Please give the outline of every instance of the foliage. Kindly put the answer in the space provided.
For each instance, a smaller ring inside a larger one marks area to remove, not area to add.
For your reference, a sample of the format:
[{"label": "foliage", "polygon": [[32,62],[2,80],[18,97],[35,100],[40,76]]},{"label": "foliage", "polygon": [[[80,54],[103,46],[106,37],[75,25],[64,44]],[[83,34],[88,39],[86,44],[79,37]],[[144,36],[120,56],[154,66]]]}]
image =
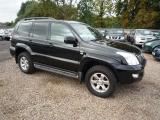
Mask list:
[{"label": "foliage", "polygon": [[[21,7],[18,13],[17,12],[17,17],[16,22],[23,18],[28,17],[33,17],[33,16],[37,17],[44,16],[48,17],[52,17],[56,19],[72,20],[76,20],[81,21],[96,27],[106,27],[110,26],[117,25],[117,22],[114,22],[116,23],[110,22],[116,20],[111,15],[113,12],[113,8],[112,10],[113,5],[112,0],[99,0],[101,1],[93,0],[50,0],[31,0],[24,3],[22,3]],[[110,23],[113,23],[113,24],[114,25],[110,25]]]},{"label": "foliage", "polygon": [[25,17],[31,17],[36,16],[34,17],[45,16],[52,17],[56,19],[71,20],[75,20],[84,22],[91,25],[95,27],[114,27],[135,28],[160,28],[160,1],[158,0],[30,0],[22,4],[21,7],[18,13],[17,12],[17,17],[16,22]]},{"label": "foliage", "polygon": [[92,14],[93,8],[93,0],[81,0],[78,5],[77,10],[78,8],[78,14],[79,20],[88,24],[91,24],[93,21],[92,22],[93,18],[93,12]]},{"label": "foliage", "polygon": [[75,19],[77,13],[76,8],[73,7],[69,5],[65,4],[62,6],[58,6],[60,4],[59,1],[57,6],[57,0],[55,3],[55,1],[47,0],[41,0],[37,1],[31,0],[33,1],[27,1],[26,3],[22,3],[21,8],[18,13],[17,16],[16,22],[17,21],[18,21],[23,18],[28,17],[52,17],[58,19]]},{"label": "foliage", "polygon": [[160,24],[157,23],[160,23],[160,4],[159,0],[124,0],[123,2],[120,0],[117,2],[116,9],[117,7],[116,11],[118,16],[121,16],[122,20],[122,26],[126,28],[160,28]]}]

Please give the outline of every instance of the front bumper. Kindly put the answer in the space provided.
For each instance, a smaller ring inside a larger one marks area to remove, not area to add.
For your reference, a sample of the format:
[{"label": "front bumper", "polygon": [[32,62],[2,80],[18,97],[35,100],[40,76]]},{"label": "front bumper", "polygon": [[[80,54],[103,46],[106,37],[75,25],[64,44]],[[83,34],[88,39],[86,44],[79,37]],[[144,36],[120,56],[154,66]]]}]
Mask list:
[{"label": "front bumper", "polygon": [[135,82],[142,80],[142,79],[144,75],[144,69],[143,69],[139,71],[133,71],[123,70],[119,70],[117,75],[118,79],[119,82],[122,83],[129,83],[127,84]]},{"label": "front bumper", "polygon": [[119,65],[115,66],[116,70],[115,69],[116,75],[116,76],[119,82],[122,83],[131,83],[142,80],[142,79],[144,75],[144,69],[146,64],[146,60],[144,58],[143,61],[140,65],[129,66],[131,65]]}]

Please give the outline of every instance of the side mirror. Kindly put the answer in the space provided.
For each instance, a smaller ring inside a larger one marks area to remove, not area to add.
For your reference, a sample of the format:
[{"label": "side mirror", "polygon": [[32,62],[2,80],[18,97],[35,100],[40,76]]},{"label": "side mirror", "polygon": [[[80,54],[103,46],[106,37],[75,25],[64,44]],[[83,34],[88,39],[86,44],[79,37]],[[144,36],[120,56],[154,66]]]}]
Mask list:
[{"label": "side mirror", "polygon": [[64,38],[64,43],[69,44],[73,44],[74,46],[77,45],[77,39],[74,37],[68,36]]}]

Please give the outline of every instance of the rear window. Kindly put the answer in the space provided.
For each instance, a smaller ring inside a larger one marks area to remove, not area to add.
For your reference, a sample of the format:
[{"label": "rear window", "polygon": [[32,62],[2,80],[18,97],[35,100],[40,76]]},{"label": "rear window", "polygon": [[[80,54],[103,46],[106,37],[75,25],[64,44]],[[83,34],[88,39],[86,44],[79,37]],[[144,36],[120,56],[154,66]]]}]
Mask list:
[{"label": "rear window", "polygon": [[30,32],[32,25],[32,23],[30,22],[22,22],[24,23],[20,23],[20,24],[17,31],[18,33],[19,34],[23,36],[28,36]]},{"label": "rear window", "polygon": [[34,24],[33,37],[37,39],[47,39],[48,33],[48,27],[49,23],[47,22],[36,22],[38,23],[35,22]]}]

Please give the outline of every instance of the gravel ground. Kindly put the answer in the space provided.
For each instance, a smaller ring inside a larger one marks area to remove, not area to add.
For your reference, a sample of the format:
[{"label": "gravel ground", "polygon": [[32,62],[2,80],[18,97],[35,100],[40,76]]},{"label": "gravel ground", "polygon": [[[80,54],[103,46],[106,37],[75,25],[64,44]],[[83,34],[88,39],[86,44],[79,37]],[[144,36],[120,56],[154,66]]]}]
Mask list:
[{"label": "gravel ground", "polygon": [[10,41],[0,41],[0,62],[11,58],[10,52],[9,51]]},{"label": "gravel ground", "polygon": [[145,74],[144,79],[140,82],[129,85],[119,85],[116,92],[112,97],[104,99],[96,97],[89,93],[84,84],[79,84],[79,80],[68,78],[43,71],[39,71],[31,75],[28,75],[21,73],[17,65],[15,64],[14,59],[11,59],[6,61],[0,62],[0,120],[68,120],[66,119],[73,120],[77,119],[86,120],[93,120],[97,119],[100,120],[104,119],[111,120],[160,120],[160,62],[156,62],[151,55],[145,55],[148,61],[147,66],[145,70]]}]

